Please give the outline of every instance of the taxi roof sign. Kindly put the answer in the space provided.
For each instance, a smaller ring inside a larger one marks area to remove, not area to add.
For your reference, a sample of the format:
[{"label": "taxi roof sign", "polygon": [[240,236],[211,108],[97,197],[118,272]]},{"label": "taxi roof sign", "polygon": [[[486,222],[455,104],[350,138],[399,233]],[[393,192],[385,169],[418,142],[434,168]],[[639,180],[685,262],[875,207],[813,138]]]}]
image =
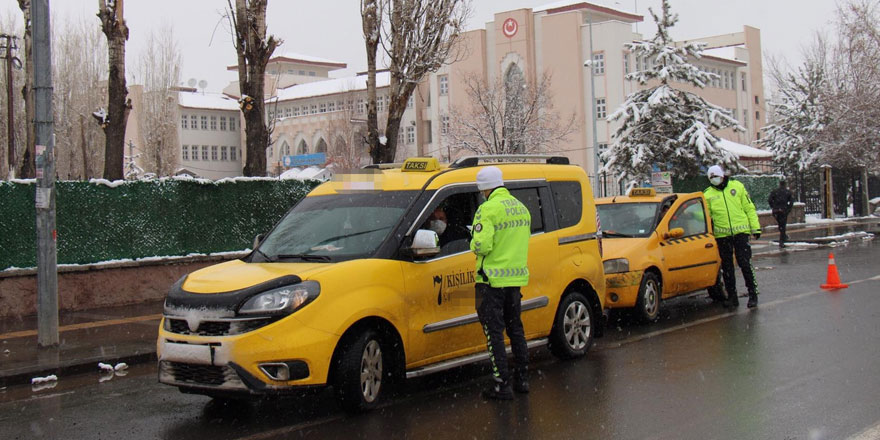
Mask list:
[{"label": "taxi roof sign", "polygon": [[430,157],[420,157],[418,158],[408,158],[403,164],[401,168],[402,172],[423,172],[434,171],[440,168],[439,162],[436,158]]},{"label": "taxi roof sign", "polygon": [[654,188],[632,188],[627,195],[630,197],[652,197],[656,196],[656,192]]}]

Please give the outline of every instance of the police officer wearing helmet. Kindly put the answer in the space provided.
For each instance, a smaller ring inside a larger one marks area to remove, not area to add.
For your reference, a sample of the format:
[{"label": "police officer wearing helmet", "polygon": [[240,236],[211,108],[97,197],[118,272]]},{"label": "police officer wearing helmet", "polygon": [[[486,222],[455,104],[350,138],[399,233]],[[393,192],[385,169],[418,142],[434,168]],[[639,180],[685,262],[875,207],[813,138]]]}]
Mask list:
[{"label": "police officer wearing helmet", "polygon": [[729,299],[723,303],[728,307],[737,307],[739,303],[736,290],[736,280],[733,259],[734,255],[744,277],[749,297],[747,307],[757,307],[758,288],[750,261],[751,257],[750,234],[756,239],[760,238],[761,230],[755,207],[742,183],[728,177],[720,166],[715,165],[709,168],[707,175],[711,185],[703,191],[708,204],[713,224],[713,228],[722,262],[722,273]]},{"label": "police officer wearing helmet", "polygon": [[[477,312],[486,337],[492,367],[493,381],[490,387],[483,391],[483,397],[491,399],[509,400],[513,398],[513,392],[528,393],[528,355],[521,315],[521,298],[520,287],[528,284],[529,274],[527,263],[528,248],[531,231],[531,217],[527,208],[504,187],[501,170],[493,165],[480,170],[477,175],[477,186],[486,198],[476,212],[473,223],[470,248],[476,255],[477,283],[475,287]],[[507,360],[504,341],[504,330],[510,338],[515,365],[512,376]]]}]

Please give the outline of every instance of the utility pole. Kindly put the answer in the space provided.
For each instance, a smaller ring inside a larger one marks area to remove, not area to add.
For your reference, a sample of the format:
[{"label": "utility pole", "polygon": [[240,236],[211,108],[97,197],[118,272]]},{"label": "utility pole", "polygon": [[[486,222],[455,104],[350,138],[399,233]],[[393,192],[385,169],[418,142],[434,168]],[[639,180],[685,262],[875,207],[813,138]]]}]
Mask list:
[{"label": "utility pole", "polygon": [[13,83],[13,67],[21,68],[21,64],[20,60],[14,56],[13,51],[17,50],[17,37],[9,34],[2,34],[0,37],[0,50],[5,49],[7,94],[7,127],[8,131],[7,135],[8,145],[8,176],[10,179],[15,177],[16,152],[15,145],[14,114]]},{"label": "utility pole", "polygon": [[38,344],[42,347],[55,346],[59,344],[58,312],[56,221],[54,182],[55,178],[54,141],[54,122],[52,108],[53,92],[51,60],[49,0],[32,0],[31,11],[34,41],[33,49],[34,67],[36,170],[37,185],[35,198],[37,241],[38,253],[37,257],[38,321]]}]

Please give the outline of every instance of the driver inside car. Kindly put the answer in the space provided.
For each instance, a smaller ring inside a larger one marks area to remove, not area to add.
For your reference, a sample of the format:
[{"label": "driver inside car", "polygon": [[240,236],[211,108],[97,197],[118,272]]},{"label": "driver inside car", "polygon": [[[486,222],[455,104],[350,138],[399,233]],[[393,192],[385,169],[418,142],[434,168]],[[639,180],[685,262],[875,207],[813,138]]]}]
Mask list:
[{"label": "driver inside car", "polygon": [[459,224],[450,223],[445,210],[442,206],[438,206],[429,217],[421,229],[427,229],[432,230],[438,234],[440,247],[445,251],[447,244],[460,240],[470,240],[470,234],[467,228]]}]

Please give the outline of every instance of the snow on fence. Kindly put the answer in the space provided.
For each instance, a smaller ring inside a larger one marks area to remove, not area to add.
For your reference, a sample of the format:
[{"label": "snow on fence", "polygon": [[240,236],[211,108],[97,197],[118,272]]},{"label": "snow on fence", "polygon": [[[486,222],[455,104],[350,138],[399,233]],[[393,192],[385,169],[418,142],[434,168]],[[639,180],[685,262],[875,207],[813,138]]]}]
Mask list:
[{"label": "snow on fence", "polygon": [[[147,181],[106,182],[61,181],[56,183],[58,264],[88,264],[111,260],[235,251],[250,248],[255,235],[268,231],[281,216],[320,182],[311,181],[241,178],[215,182],[191,179],[164,179]],[[36,267],[35,186],[33,180],[0,181],[0,271],[11,268]]]}]

